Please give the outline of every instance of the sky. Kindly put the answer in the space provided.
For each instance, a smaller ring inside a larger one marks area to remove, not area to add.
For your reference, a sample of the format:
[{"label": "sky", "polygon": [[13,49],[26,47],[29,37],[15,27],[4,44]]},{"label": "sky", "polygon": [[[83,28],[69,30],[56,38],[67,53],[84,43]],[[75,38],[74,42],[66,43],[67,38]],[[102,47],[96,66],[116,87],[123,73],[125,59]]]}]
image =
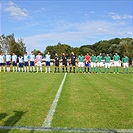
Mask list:
[{"label": "sky", "polygon": [[4,34],[7,35],[14,33],[16,40],[22,38],[24,43],[26,44],[26,48],[28,52],[29,52],[35,49],[39,50],[43,52],[47,46],[51,45],[55,45],[59,42],[61,43],[70,45],[72,47],[79,47],[83,45],[90,45],[95,43],[101,40],[107,40],[112,39],[117,37],[120,38],[124,38],[129,37],[133,38],[133,12],[132,14],[133,6],[133,0],[85,0],[53,0],[10,0],[12,1],[6,0],[1,0],[0,5],[0,35]]}]

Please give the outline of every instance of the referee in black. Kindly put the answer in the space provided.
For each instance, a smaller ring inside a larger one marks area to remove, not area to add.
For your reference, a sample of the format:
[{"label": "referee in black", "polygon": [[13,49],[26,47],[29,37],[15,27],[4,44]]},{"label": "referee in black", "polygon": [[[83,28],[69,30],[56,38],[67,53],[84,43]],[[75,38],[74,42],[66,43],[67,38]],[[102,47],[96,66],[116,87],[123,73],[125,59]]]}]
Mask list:
[{"label": "referee in black", "polygon": [[76,58],[76,54],[75,56],[74,52],[71,52],[70,61],[70,71],[71,73],[73,67],[73,71],[75,74],[75,68],[76,64],[75,66]]},{"label": "referee in black", "polygon": [[67,65],[67,57],[65,53],[62,53],[62,72],[64,72],[64,66],[66,68],[66,72],[68,72]]},{"label": "referee in black", "polygon": [[60,72],[59,69],[59,63],[60,59],[57,53],[56,52],[54,61],[55,65],[55,71],[54,71],[55,73],[57,68],[58,70],[58,74]]}]

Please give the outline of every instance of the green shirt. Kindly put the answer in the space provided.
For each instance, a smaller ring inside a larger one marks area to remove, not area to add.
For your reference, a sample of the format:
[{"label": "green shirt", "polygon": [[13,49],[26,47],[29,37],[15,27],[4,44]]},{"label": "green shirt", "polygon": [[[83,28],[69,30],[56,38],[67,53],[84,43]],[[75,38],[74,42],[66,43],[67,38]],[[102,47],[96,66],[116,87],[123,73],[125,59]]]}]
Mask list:
[{"label": "green shirt", "polygon": [[78,61],[80,62],[84,62],[84,56],[78,56]]},{"label": "green shirt", "polygon": [[99,54],[97,57],[98,62],[101,62],[102,58],[101,54],[100,56]]},{"label": "green shirt", "polygon": [[109,57],[111,56],[105,56],[104,59],[105,59],[105,63],[110,63],[111,58]]},{"label": "green shirt", "polygon": [[120,56],[118,55],[114,55],[113,57],[114,61],[118,61],[120,58]]},{"label": "green shirt", "polygon": [[90,60],[91,58],[91,62],[96,62],[96,56],[91,56]]},{"label": "green shirt", "polygon": [[129,58],[126,56],[122,58],[122,62],[124,63],[128,63]]}]

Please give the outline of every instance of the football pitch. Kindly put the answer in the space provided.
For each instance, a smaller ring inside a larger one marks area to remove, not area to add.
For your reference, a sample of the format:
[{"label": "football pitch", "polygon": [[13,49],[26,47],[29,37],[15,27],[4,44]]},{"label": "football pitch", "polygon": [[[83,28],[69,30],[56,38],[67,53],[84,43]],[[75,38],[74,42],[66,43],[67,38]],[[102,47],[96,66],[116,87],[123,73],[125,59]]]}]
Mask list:
[{"label": "football pitch", "polygon": [[122,74],[122,67],[120,70],[120,74],[103,74],[94,74],[62,73],[32,73],[4,72],[0,73],[0,133],[24,133],[59,132],[115,132],[133,132],[133,69],[131,66],[128,74]]}]

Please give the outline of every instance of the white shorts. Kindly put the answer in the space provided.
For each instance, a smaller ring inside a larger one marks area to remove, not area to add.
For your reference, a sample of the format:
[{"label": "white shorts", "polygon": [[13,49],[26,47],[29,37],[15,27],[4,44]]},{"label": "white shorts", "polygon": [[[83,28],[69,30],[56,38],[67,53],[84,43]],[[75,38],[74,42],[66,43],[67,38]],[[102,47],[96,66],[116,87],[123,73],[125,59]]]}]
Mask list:
[{"label": "white shorts", "polygon": [[78,65],[78,67],[84,67],[84,63],[83,62],[79,62]]},{"label": "white shorts", "polygon": [[97,64],[97,67],[101,67],[102,66],[102,62],[97,62],[96,66]]},{"label": "white shorts", "polygon": [[96,67],[96,62],[91,62],[91,67]]},{"label": "white shorts", "polygon": [[110,63],[105,63],[105,68],[110,68]]},{"label": "white shorts", "polygon": [[123,67],[126,68],[128,67],[128,63],[123,63]]},{"label": "white shorts", "polygon": [[114,65],[115,67],[119,66],[119,61],[114,61]]},{"label": "white shorts", "polygon": [[37,62],[37,66],[42,66],[42,63],[41,62]]}]

